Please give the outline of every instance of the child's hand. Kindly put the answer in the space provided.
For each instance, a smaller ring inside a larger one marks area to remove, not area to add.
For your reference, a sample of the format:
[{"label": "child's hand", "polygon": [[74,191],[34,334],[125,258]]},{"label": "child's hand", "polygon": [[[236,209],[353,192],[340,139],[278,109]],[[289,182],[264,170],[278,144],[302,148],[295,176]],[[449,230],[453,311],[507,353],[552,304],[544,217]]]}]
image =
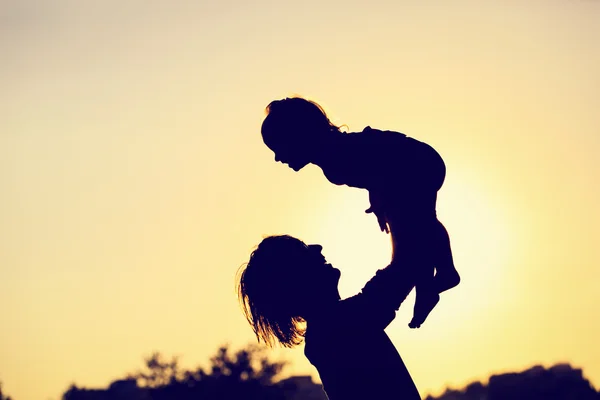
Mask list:
[{"label": "child's hand", "polygon": [[373,213],[377,218],[380,228],[382,232],[389,233],[389,230],[381,202],[378,197],[378,196],[369,191],[369,198],[371,205],[365,212],[368,213]]},{"label": "child's hand", "polygon": [[389,229],[386,222],[385,218],[381,212],[379,211],[374,210],[373,207],[371,207],[364,211],[367,213],[374,213],[377,218],[380,228],[382,232],[389,233]]}]

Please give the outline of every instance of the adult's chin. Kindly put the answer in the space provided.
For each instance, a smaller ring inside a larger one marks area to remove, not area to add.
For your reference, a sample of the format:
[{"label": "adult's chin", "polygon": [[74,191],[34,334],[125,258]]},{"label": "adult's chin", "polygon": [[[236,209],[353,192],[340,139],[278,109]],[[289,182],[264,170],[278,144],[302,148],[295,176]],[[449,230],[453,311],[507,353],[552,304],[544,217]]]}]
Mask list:
[{"label": "adult's chin", "polygon": [[340,270],[336,268],[332,268],[332,275],[333,279],[338,283],[341,277],[341,272]]}]

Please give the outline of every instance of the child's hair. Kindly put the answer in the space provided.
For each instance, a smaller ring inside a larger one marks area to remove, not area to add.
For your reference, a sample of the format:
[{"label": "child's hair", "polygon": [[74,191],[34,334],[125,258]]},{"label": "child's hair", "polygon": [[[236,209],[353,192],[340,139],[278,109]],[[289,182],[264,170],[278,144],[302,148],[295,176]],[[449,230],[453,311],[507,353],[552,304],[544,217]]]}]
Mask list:
[{"label": "child's hair", "polygon": [[300,316],[302,284],[299,269],[302,265],[307,246],[300,240],[287,235],[266,237],[251,254],[248,263],[240,269],[237,291],[244,315],[250,324],[258,340],[272,347],[274,343],[278,342],[285,347],[292,347],[301,343],[305,333],[305,319]]},{"label": "child's hair", "polygon": [[340,132],[340,128],[331,122],[322,107],[315,102],[297,96],[273,101],[266,107],[266,117],[262,124],[261,131],[263,138],[268,137],[292,130],[304,134],[313,134],[325,131],[330,131]]}]

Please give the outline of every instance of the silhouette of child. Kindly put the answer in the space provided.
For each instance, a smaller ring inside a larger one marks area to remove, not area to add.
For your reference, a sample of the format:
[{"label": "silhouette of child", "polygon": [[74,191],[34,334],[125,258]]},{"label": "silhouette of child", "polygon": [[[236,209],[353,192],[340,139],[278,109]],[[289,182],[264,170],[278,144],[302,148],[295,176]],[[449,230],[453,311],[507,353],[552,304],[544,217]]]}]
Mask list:
[{"label": "silhouette of child", "polygon": [[[316,103],[300,97],[272,101],[266,108],[267,115],[262,125],[261,131],[264,143],[275,153],[275,160],[286,164],[296,172],[310,163],[319,166],[328,180],[337,185],[344,185],[368,190],[371,204],[366,212],[375,214],[382,231],[391,233],[392,245],[392,259],[389,265],[383,269],[363,288],[363,292],[380,291],[392,297],[397,310],[414,286],[417,293],[412,321],[408,324],[412,328],[419,328],[439,301],[439,293],[459,285],[460,277],[454,266],[448,233],[436,214],[437,193],[444,181],[446,169],[442,158],[431,146],[398,132],[377,130],[367,127],[361,132],[345,134],[331,122],[322,108]],[[403,290],[391,291],[386,287],[395,285]]]},{"label": "silhouette of child", "polygon": [[342,300],[337,289],[341,272],[326,261],[320,245],[308,245],[292,236],[283,235],[266,237],[252,253],[247,264],[240,271],[237,290],[244,314],[258,340],[272,346],[278,344],[290,348],[305,342],[304,354],[318,372],[325,392],[330,400],[398,399],[415,400],[420,399],[419,393],[400,355],[384,330],[395,317],[394,307],[381,292],[361,293]]}]

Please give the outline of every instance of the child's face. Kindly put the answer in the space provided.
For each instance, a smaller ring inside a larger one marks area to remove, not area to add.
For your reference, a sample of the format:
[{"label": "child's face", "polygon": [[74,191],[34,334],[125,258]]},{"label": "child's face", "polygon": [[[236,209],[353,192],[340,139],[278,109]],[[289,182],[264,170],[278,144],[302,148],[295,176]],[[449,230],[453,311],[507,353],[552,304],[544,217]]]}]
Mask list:
[{"label": "child's face", "polygon": [[295,171],[299,171],[300,170],[310,163],[310,162],[306,148],[306,143],[301,139],[301,135],[296,134],[292,132],[271,134],[267,136],[263,136],[263,140],[266,146],[273,151],[275,157],[275,161],[286,164]]}]

